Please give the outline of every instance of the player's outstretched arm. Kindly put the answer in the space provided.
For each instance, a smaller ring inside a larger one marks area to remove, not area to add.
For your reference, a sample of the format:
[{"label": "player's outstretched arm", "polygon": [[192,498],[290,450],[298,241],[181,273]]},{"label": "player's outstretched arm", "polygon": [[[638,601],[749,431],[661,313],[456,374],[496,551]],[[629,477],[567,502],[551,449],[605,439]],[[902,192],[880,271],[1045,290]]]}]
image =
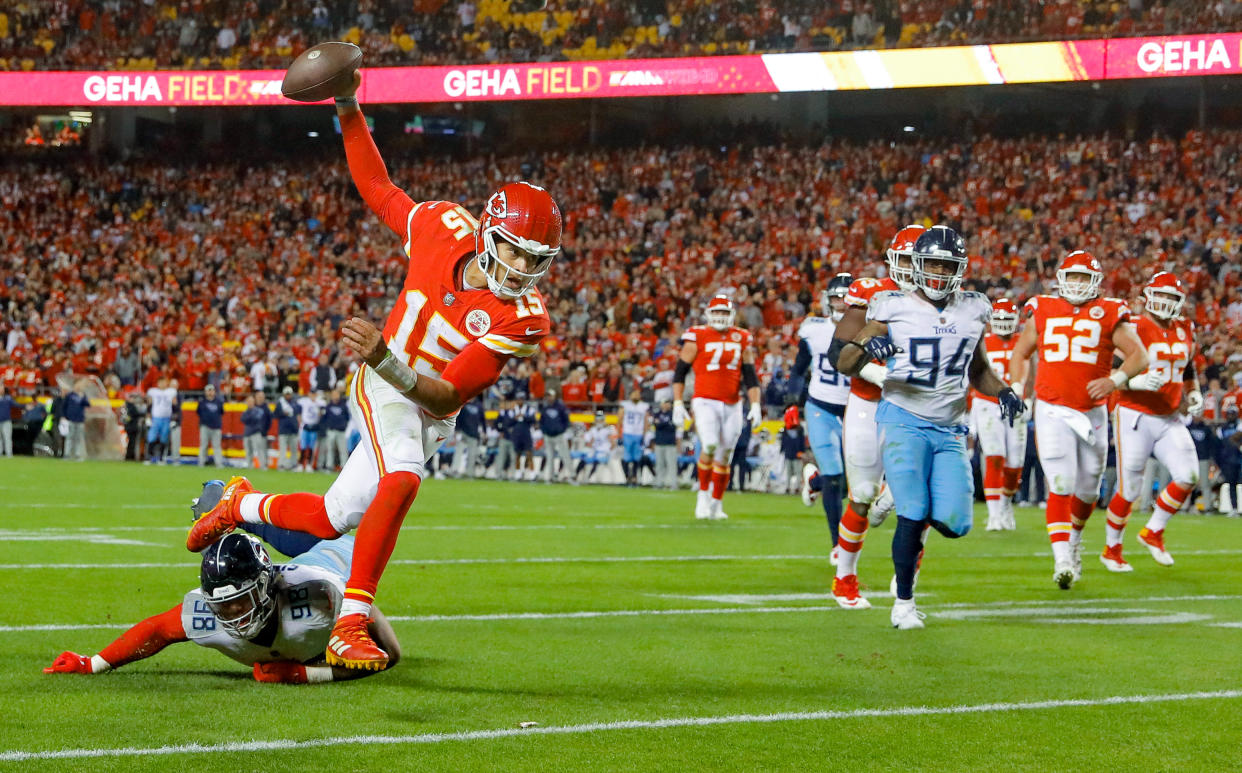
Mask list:
[{"label": "player's outstretched arm", "polygon": [[761,393],[755,366],[755,354],[753,348],[748,347],[743,354],[743,361],[741,366],[743,383],[747,391],[747,395],[750,405],[748,419],[754,427],[762,420]]},{"label": "player's outstretched arm", "polygon": [[[1015,389],[1021,397],[1026,397],[1030,391],[1027,387],[1029,380],[1028,367],[1030,359],[1035,352],[1038,340],[1034,321],[1027,319],[1011,354],[1009,369],[1010,376]],[[1021,390],[1017,385],[1022,385]]]},{"label": "player's outstretched arm", "polygon": [[887,355],[879,344],[887,341],[888,325],[876,320],[866,321],[856,334],[848,338],[842,335],[839,327],[830,349],[830,358],[834,349],[837,353],[837,370],[845,375],[854,376],[859,375],[863,367],[871,360]]},{"label": "player's outstretched arm", "polygon": [[697,355],[697,342],[686,340],[683,344],[674,370],[673,391],[674,402],[673,415],[674,424],[680,429],[684,429],[686,424],[691,419],[684,405],[685,385],[685,380]]},{"label": "player's outstretched arm", "polygon": [[353,87],[348,92],[337,97],[336,106],[349,168],[356,187],[369,208],[378,215],[388,227],[403,238],[407,236],[407,218],[414,205],[413,200],[391,181],[382,158],[376,146],[354,95],[361,81],[361,74],[355,71]]},{"label": "player's outstretched arm", "polygon": [[97,655],[88,658],[67,651],[58,656],[51,666],[44,668],[44,673],[68,673],[97,674],[114,669],[131,662],[153,656],[170,644],[187,641],[181,621],[181,603],[174,608],[145,620],[132,627]]}]

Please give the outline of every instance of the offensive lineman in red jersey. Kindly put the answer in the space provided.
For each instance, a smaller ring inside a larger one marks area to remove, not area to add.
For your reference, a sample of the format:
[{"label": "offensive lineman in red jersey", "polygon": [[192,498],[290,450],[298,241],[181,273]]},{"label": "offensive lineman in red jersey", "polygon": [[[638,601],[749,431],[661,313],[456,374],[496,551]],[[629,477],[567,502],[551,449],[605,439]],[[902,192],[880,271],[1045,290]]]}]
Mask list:
[{"label": "offensive lineman in red jersey", "polygon": [[[1025,307],[1027,319],[1010,359],[1010,376],[1018,394],[1025,385],[1029,357],[1037,353],[1034,420],[1038,454],[1049,488],[1046,521],[1054,559],[1054,583],[1067,591],[1081,575],[1081,532],[1098,498],[1107,450],[1107,415],[1104,403],[1110,394],[1147,369],[1149,359],[1135,332],[1126,303],[1119,299],[1097,297],[1103,274],[1098,259],[1083,250],[1067,254],[1057,272],[1058,296],[1041,295],[1028,300]],[[1120,368],[1110,373],[1115,350],[1124,358]]]},{"label": "offensive lineman in red jersey", "polygon": [[733,325],[735,315],[732,300],[720,294],[709,302],[705,315],[708,324],[690,327],[682,336],[683,344],[674,374],[674,425],[683,426],[688,418],[684,402],[686,373],[693,367],[695,375],[694,396],[691,403],[695,425],[701,448],[698,464],[699,489],[695,510],[696,519],[725,520],[728,516],[722,510],[721,501],[728,483],[731,458],[742,429],[742,416],[738,384],[745,384],[750,405],[747,418],[753,427],[761,421],[760,392],[754,365],[755,359],[749,332]]},{"label": "offensive lineman in red jersey", "polygon": [[1169,272],[1159,272],[1144,289],[1145,308],[1135,328],[1151,362],[1150,369],[1130,380],[1119,392],[1113,420],[1117,453],[1118,490],[1109,504],[1105,549],[1100,559],[1111,572],[1127,572],[1133,569],[1122,557],[1122,536],[1135,499],[1139,496],[1147,459],[1153,456],[1170,471],[1171,480],[1155,502],[1150,520],[1136,537],[1160,565],[1172,565],[1173,560],[1164,547],[1164,528],[1198,483],[1199,472],[1194,443],[1180,413],[1186,381],[1191,385],[1185,399],[1191,414],[1202,413],[1203,400],[1192,363],[1195,355],[1193,324],[1179,316],[1186,297],[1180,281]]},{"label": "offensive lineman in red jersey", "polygon": [[532,356],[551,325],[535,283],[546,273],[560,249],[562,216],[547,191],[524,182],[505,184],[488,199],[481,222],[452,201],[415,202],[391,181],[352,92],[336,101],[350,173],[365,202],[400,239],[409,264],[402,294],[389,316],[382,335],[368,322],[354,317],[342,326],[343,339],[366,363],[352,379],[350,409],[364,436],[327,494],[264,495],[256,492],[243,477],[230,480],[221,502],[194,525],[186,542],[190,550],[199,551],[241,522],[267,523],[329,539],[356,528],[355,552],[341,610],[326,653],[330,665],[377,670],[386,667],[388,656],[367,633],[368,618],[379,580],[424,475],[424,462],[453,431],[457,409],[496,381],[509,358]]},{"label": "offensive lineman in red jersey", "polygon": [[[974,389],[971,420],[984,460],[984,493],[988,512],[987,531],[1016,529],[1012,500],[1018,489],[1026,453],[1027,431],[1025,419],[1011,425],[1001,419],[998,400]],[[1011,383],[1008,373],[1011,354],[1017,342],[1018,311],[1012,299],[1001,297],[993,302],[990,333],[984,338],[984,347],[993,370],[1007,383]]]}]

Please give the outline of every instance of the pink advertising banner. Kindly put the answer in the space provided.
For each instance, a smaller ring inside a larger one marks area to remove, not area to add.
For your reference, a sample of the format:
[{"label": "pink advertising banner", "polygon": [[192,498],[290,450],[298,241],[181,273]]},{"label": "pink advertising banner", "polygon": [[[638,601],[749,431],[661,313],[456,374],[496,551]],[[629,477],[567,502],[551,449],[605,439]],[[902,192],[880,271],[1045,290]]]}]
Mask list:
[{"label": "pink advertising banner", "polygon": [[[615,60],[501,65],[365,68],[360,98],[367,103],[400,103],[600,98],[879,89],[1206,75],[1242,74],[1242,32],[1211,35],[984,45],[937,48],[634,60]],[[282,70],[236,71],[5,72],[0,72],[0,106],[238,106],[293,105],[280,94]]]}]

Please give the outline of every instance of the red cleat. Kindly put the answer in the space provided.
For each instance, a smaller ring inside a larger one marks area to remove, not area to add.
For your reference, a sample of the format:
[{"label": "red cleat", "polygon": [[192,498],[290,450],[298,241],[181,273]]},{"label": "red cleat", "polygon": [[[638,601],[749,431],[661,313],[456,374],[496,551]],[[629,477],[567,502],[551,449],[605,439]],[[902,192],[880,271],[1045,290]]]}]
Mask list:
[{"label": "red cleat", "polygon": [[246,494],[254,493],[254,489],[245,477],[235,476],[228,481],[219,502],[209,511],[194,523],[187,537],[186,547],[192,552],[200,552],[222,536],[232,531],[241,520],[238,508],[242,497]]},{"label": "red cleat", "polygon": [[861,595],[859,591],[857,575],[849,575],[842,577],[834,577],[832,591],[835,601],[843,608],[850,609],[868,609],[872,606],[869,601]]},{"label": "red cleat", "polygon": [[1101,561],[1109,571],[1121,573],[1133,571],[1133,567],[1123,558],[1121,544],[1106,547],[1101,556]]},{"label": "red cleat", "polygon": [[376,645],[368,630],[371,619],[361,614],[350,614],[338,619],[332,631],[326,651],[326,660],[329,665],[353,669],[361,669],[377,671],[384,670],[389,662],[388,654]]}]

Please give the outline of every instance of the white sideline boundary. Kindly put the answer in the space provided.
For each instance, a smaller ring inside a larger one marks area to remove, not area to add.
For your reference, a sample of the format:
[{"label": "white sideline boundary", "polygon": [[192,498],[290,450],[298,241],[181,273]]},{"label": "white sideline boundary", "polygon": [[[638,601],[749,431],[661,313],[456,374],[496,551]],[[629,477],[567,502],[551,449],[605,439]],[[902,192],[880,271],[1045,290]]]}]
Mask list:
[{"label": "white sideline boundary", "polygon": [[[559,612],[511,612],[476,614],[387,616],[388,620],[395,622],[456,622],[588,619],[626,617],[784,613],[842,612],[836,604],[808,606],[747,606],[663,609],[593,610]],[[1119,604],[1124,605],[1165,602],[1213,601],[1241,599],[1242,595],[1208,595],[1121,597],[1058,601],[1033,600],[1026,602],[1015,601],[983,602],[977,604],[949,603],[919,605],[924,610],[977,610],[1004,609],[1009,607],[1038,608],[1052,605],[1073,607],[1096,604]],[[117,630],[130,628],[135,623],[95,624],[67,624],[52,623],[20,626],[0,625],[0,633],[13,633],[110,629]],[[941,615],[940,611],[934,611],[932,617]],[[1048,613],[1033,613],[1040,616]]]},{"label": "white sideline boundary", "polygon": [[218,744],[186,744],[155,747],[131,747],[96,749],[85,748],[35,751],[0,751],[0,763],[34,760],[153,756],[279,751],[320,747],[430,744],[495,740],[526,736],[562,736],[626,730],[658,730],[674,728],[871,718],[962,715],[1056,709],[1242,698],[1242,690],[1217,691],[1022,702],[1006,702],[938,707],[916,706],[879,709],[830,710],[618,721],[542,727],[498,729],[412,735],[370,735],[301,739],[256,740]]}]

